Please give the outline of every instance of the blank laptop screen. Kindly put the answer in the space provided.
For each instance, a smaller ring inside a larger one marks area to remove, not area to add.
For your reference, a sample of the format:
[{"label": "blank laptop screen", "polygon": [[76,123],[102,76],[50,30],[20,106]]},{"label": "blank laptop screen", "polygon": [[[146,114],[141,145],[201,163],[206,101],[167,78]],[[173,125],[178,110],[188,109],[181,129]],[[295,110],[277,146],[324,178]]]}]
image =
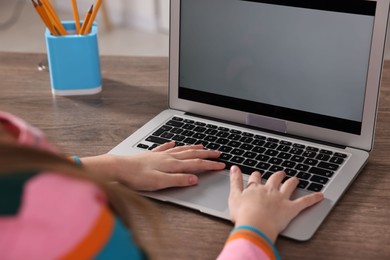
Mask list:
[{"label": "blank laptop screen", "polygon": [[180,8],[179,93],[180,98],[233,109],[356,134],[360,134],[373,26],[376,3],[369,1],[350,1],[318,0],[312,1],[292,0],[282,1],[204,0],[182,0]]}]

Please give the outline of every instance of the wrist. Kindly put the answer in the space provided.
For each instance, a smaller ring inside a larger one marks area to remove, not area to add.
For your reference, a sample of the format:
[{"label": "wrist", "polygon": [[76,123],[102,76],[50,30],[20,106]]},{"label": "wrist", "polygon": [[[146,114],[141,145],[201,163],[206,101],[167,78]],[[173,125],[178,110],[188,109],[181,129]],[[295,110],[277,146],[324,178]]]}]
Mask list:
[{"label": "wrist", "polygon": [[104,155],[99,155],[95,156],[87,157],[80,158],[81,164],[89,171],[102,177],[108,178],[112,179],[117,180],[116,171],[117,173],[116,166],[117,166],[112,156],[107,154],[102,154]]},{"label": "wrist", "polygon": [[272,227],[271,223],[267,224],[266,222],[262,223],[257,223],[260,221],[255,221],[243,220],[241,221],[236,221],[235,225],[235,229],[236,228],[244,226],[250,226],[260,231],[266,235],[269,238],[270,242],[275,243],[279,232],[278,233],[277,229]]},{"label": "wrist", "polygon": [[264,245],[264,244],[268,244],[268,246],[264,247],[269,249],[265,251],[268,251],[268,254],[272,254],[275,258],[271,257],[272,259],[276,259],[280,260],[281,259],[279,254],[275,246],[273,241],[271,241],[270,237],[263,232],[257,228],[250,225],[239,225],[241,226],[237,226],[230,232],[230,237],[235,237],[240,236],[236,234],[240,232],[242,237],[242,235],[246,234],[241,232],[251,232],[254,235],[249,235],[250,238],[256,238],[257,241]]}]

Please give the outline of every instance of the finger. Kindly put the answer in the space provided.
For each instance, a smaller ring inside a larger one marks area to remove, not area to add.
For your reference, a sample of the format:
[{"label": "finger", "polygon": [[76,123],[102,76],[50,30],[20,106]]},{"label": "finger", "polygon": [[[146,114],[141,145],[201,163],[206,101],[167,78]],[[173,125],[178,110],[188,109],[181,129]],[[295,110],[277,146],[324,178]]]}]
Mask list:
[{"label": "finger", "polygon": [[285,177],[285,173],[283,171],[279,171],[277,172],[276,172],[270,176],[266,183],[267,186],[271,186],[275,188],[279,188],[280,185],[282,181]]},{"label": "finger", "polygon": [[217,158],[220,156],[221,152],[219,151],[208,150],[202,149],[187,149],[189,150],[182,151],[171,155],[173,156],[177,159],[183,160],[190,159],[198,158],[202,159],[211,158]]},{"label": "finger", "polygon": [[286,198],[290,198],[292,194],[296,188],[299,183],[299,180],[295,177],[291,177],[293,178],[290,178],[286,181],[284,182],[280,188],[280,192],[284,195],[285,195]]},{"label": "finger", "polygon": [[248,188],[251,183],[261,184],[261,176],[260,172],[256,171],[252,173],[248,179],[247,188]]},{"label": "finger", "polygon": [[172,142],[168,142],[160,145],[151,150],[151,151],[155,152],[159,152],[167,150],[172,148],[176,145],[174,141],[170,141]]},{"label": "finger", "polygon": [[196,185],[198,183],[198,179],[197,175],[181,173],[183,174],[175,174],[161,173],[155,176],[153,183],[150,186],[148,190],[158,190],[167,188],[172,187],[183,187]]},{"label": "finger", "polygon": [[230,170],[230,196],[233,197],[234,197],[242,193],[243,189],[243,178],[241,170],[236,166],[232,166]]},{"label": "finger", "polygon": [[198,171],[217,170],[221,170],[225,168],[225,164],[221,162],[214,161],[197,158],[197,159],[178,160],[173,166],[172,164],[172,171],[170,172],[193,172]]},{"label": "finger", "polygon": [[312,193],[308,195],[301,197],[293,201],[293,204],[296,210],[297,210],[296,214],[297,214],[306,208],[307,208],[321,201],[324,197],[323,193],[319,192],[315,192],[317,193]]},{"label": "finger", "polygon": [[203,150],[203,148],[204,148],[202,144],[197,144],[199,145],[191,145],[177,146],[169,150],[170,153],[175,153],[183,151],[186,151],[192,149],[199,150]]}]

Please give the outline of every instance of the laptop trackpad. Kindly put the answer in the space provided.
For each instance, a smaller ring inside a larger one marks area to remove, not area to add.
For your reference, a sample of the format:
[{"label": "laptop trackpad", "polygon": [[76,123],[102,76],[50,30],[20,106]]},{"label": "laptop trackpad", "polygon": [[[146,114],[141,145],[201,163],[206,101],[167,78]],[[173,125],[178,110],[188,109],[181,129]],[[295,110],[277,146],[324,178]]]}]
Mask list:
[{"label": "laptop trackpad", "polygon": [[209,209],[220,211],[225,211],[228,207],[228,199],[230,188],[229,176],[225,173],[221,172],[206,172],[198,174],[199,180],[198,185],[189,187],[179,188],[171,188],[156,192],[164,197],[163,200],[168,201],[203,211]]}]

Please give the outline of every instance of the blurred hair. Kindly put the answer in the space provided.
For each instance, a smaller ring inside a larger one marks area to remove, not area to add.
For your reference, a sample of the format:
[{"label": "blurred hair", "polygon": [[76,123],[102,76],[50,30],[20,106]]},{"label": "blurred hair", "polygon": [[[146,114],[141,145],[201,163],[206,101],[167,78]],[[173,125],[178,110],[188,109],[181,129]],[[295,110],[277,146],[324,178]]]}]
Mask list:
[{"label": "blurred hair", "polygon": [[[131,231],[135,241],[145,252],[153,260],[157,254],[153,251],[161,241],[158,241],[161,237],[158,221],[162,221],[157,213],[157,209],[148,201],[134,192],[118,183],[109,182],[111,181],[88,171],[83,167],[72,162],[65,157],[46,151],[29,147],[26,147],[16,143],[0,143],[0,175],[7,174],[16,174],[32,170],[37,171],[44,171],[48,170],[71,177],[95,183],[106,195],[110,206],[123,222]],[[133,223],[133,216],[136,211],[141,212],[151,226],[151,231],[156,232],[154,237],[156,241],[142,241],[141,237],[136,227]]]}]

